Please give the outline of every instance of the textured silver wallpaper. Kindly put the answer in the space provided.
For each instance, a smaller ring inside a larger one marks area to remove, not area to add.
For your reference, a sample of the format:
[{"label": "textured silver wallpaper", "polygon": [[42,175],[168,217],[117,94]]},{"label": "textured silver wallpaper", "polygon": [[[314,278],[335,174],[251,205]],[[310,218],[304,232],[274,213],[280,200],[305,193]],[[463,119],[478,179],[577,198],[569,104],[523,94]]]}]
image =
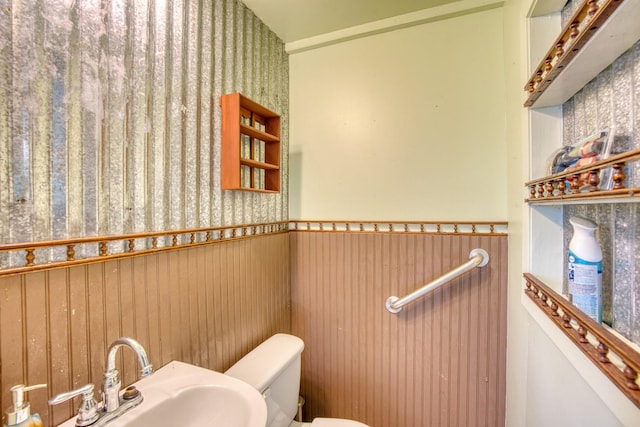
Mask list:
[{"label": "textured silver wallpaper", "polygon": [[[282,42],[239,0],[120,0],[116,1],[64,0],[0,0],[0,243],[48,240],[69,237],[105,235],[286,220],[288,213],[288,59]],[[238,91],[282,115],[282,189],[279,195],[220,190],[220,95]]]},{"label": "textured silver wallpaper", "polygon": [[[603,250],[603,320],[632,341],[640,344],[640,246],[640,203],[619,203],[618,204],[572,205],[564,207],[565,250],[572,235],[572,228],[567,219],[577,214],[592,219],[599,224],[598,239]],[[563,105],[564,145],[570,145],[599,129],[610,127],[614,130],[613,152],[621,152],[640,147],[640,40],[572,98]],[[640,187],[640,165],[626,168],[627,186]],[[569,4],[563,13],[563,20],[569,18],[575,5]]]}]

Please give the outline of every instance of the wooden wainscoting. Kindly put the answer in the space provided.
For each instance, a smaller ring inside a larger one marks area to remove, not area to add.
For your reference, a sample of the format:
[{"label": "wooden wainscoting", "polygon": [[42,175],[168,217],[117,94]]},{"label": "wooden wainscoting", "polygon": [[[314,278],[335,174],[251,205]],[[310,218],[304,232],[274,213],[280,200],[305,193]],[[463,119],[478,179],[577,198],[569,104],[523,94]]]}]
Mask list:
[{"label": "wooden wainscoting", "polygon": [[[301,392],[307,401],[304,407],[305,420],[320,416],[351,418],[377,427],[504,426],[505,403],[507,271],[507,235],[397,233],[393,232],[360,233],[317,231],[291,231],[292,331],[305,341]],[[476,268],[422,299],[407,306],[398,314],[392,314],[385,309],[385,300],[392,295],[401,297],[468,260],[470,251],[475,248],[485,249],[491,255],[487,267]]]},{"label": "wooden wainscoting", "polygon": [[[8,390],[14,384],[49,383],[46,392],[39,390],[29,393],[32,410],[41,414],[46,425],[53,426],[74,415],[71,403],[47,409],[47,397],[90,383],[100,387],[108,344],[121,335],[138,339],[146,349],[154,366],[158,368],[172,360],[179,360],[222,371],[269,336],[278,332],[290,332],[290,297],[289,238],[286,233],[248,237],[240,240],[218,242],[206,245],[96,263],[21,274],[0,278],[0,385],[2,390],[0,407],[7,408],[11,402]],[[124,384],[135,382],[138,370],[133,352],[122,348],[119,362]]]}]

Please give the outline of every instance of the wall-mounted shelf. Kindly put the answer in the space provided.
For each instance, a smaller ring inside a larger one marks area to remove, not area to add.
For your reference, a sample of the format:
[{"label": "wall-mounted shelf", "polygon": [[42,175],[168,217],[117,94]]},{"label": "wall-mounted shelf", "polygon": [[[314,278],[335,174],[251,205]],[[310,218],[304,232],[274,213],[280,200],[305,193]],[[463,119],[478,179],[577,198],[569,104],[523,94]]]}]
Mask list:
[{"label": "wall-mounted shelf", "polygon": [[526,287],[525,292],[538,306],[576,345],[636,406],[640,407],[640,387],[638,383],[638,372],[640,372],[640,354],[623,340],[619,338],[608,329],[594,321],[578,309],[564,297],[557,293],[543,282],[533,275],[525,272]]},{"label": "wall-mounted shelf", "polygon": [[[612,201],[637,197],[640,193],[640,188],[627,188],[624,183],[625,177],[623,170],[628,163],[640,160],[640,149],[636,149],[594,163],[568,172],[563,172],[524,183],[529,189],[529,198],[525,200],[531,204],[551,203],[560,204],[564,202],[577,201],[584,202],[589,200]],[[610,166],[612,170],[611,189],[603,189],[599,188],[601,172]],[[588,175],[588,184],[581,190],[577,185],[573,186],[565,185],[569,181],[577,183],[580,177]]]},{"label": "wall-mounted shelf", "polygon": [[276,193],[280,191],[280,115],[264,107],[239,93],[234,93],[221,96],[221,105],[222,119],[221,128],[222,137],[221,188],[228,190],[241,190],[268,193]]},{"label": "wall-mounted shelf", "polygon": [[524,88],[529,94],[524,106],[538,108],[559,105],[565,102],[634,44],[640,37],[640,26],[637,21],[640,14],[640,2],[633,0],[603,0],[599,6],[595,0],[587,0],[573,16],[535,70]]}]

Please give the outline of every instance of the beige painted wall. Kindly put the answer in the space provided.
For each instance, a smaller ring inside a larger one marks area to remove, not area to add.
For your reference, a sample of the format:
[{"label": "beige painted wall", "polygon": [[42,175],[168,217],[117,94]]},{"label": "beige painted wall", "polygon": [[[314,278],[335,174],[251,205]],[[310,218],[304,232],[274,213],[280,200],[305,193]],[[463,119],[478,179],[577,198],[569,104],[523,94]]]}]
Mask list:
[{"label": "beige painted wall", "polygon": [[295,219],[463,220],[502,220],[506,218],[506,190],[505,89],[503,80],[502,17],[500,8],[357,39],[290,55],[290,218]]}]

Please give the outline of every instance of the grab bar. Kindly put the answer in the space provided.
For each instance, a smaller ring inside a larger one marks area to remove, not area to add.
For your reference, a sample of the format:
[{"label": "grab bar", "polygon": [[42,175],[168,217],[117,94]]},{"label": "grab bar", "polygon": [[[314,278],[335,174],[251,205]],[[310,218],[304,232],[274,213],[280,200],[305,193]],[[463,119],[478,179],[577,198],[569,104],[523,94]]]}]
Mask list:
[{"label": "grab bar", "polygon": [[395,314],[401,311],[403,306],[428,293],[468,271],[476,267],[482,267],[488,264],[489,260],[489,255],[485,250],[477,248],[471,251],[467,262],[432,281],[419,289],[401,298],[394,296],[390,296],[386,301],[385,305],[388,311]]}]

